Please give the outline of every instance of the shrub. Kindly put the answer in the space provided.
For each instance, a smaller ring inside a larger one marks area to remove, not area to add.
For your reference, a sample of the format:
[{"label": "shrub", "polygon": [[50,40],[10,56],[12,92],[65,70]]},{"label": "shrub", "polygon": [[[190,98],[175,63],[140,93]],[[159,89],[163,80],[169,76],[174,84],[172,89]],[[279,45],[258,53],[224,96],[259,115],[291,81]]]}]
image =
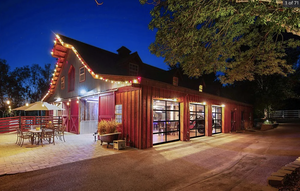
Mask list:
[{"label": "shrub", "polygon": [[118,129],[119,123],[116,122],[116,120],[101,120],[98,124],[98,132],[101,136],[103,134],[114,133],[118,132]]}]

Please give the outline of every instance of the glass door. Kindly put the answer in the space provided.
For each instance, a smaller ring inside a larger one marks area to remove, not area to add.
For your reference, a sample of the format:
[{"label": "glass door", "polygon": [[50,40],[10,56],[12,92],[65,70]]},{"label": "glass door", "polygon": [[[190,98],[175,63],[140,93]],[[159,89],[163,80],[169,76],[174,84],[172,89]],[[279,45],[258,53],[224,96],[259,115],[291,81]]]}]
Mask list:
[{"label": "glass door", "polygon": [[212,134],[221,133],[222,131],[222,107],[218,106],[212,106]]},{"label": "glass door", "polygon": [[180,116],[179,103],[177,102],[161,100],[154,99],[153,102],[153,144],[166,143],[166,142],[175,141],[179,140],[180,132],[179,134],[180,128]]},{"label": "glass door", "polygon": [[198,137],[206,135],[205,134],[205,106],[201,104],[191,103],[190,104],[190,123],[189,127],[190,133],[190,138]]}]

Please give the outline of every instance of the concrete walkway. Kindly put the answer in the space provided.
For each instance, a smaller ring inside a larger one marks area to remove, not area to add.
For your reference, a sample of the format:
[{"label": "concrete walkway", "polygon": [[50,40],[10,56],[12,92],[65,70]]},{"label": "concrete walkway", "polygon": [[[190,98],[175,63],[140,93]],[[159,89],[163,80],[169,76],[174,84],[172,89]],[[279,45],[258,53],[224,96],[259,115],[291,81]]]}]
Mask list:
[{"label": "concrete walkway", "polygon": [[[200,137],[187,142],[180,141],[156,146],[150,149],[142,150],[128,148],[125,150],[113,150],[110,146],[107,150],[106,145],[100,146],[99,142],[94,143],[92,135],[80,135],[66,134],[66,142],[57,141],[56,145],[32,146],[28,143],[22,147],[15,144],[15,134],[12,133],[0,135],[0,174],[11,174],[21,172],[25,172],[59,165],[79,161],[84,164],[82,160],[96,158],[91,161],[102,165],[101,170],[97,169],[96,176],[103,177],[108,176],[107,179],[112,180],[116,180],[115,174],[126,174],[126,178],[119,178],[119,184],[103,181],[100,183],[109,185],[116,190],[123,188],[123,190],[137,190],[141,189],[148,190],[261,190],[277,190],[267,185],[267,179],[271,174],[300,156],[300,125],[288,124],[278,126],[276,129],[265,131],[219,134],[208,137]],[[82,176],[79,175],[76,181],[80,181]],[[112,171],[116,173],[107,174]],[[119,162],[121,158],[123,162]],[[5,175],[2,179],[6,179]],[[91,185],[87,185],[89,189]]]}]

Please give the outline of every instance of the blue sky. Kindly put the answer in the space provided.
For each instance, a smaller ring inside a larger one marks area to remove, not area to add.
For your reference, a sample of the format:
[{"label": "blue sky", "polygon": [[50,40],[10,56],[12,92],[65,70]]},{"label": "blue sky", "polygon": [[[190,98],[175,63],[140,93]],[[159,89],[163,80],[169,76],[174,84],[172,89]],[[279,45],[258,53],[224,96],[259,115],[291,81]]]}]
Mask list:
[{"label": "blue sky", "polygon": [[155,40],[155,31],[148,30],[148,24],[151,20],[150,11],[154,5],[141,5],[138,0],[102,0],[103,5],[97,6],[94,0],[52,0],[48,1],[40,0],[0,0],[0,58],[5,59],[12,69],[26,65],[38,64],[42,66],[47,63],[55,64],[56,60],[52,57],[50,53],[53,46],[54,33],[59,33],[69,37],[115,53],[121,46],[125,46],[133,52],[137,51],[143,62],[166,70],[168,67],[164,62],[164,58],[159,58],[149,52],[148,46]]}]

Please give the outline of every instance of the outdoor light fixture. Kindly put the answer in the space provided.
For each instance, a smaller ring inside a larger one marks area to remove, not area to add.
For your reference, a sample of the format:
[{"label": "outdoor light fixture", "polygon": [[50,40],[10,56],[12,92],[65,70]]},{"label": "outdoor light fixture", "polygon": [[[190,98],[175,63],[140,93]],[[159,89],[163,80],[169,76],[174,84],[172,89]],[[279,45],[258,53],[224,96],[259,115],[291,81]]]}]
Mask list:
[{"label": "outdoor light fixture", "polygon": [[69,99],[69,102],[71,102],[71,99]]},{"label": "outdoor light fixture", "polygon": [[84,95],[86,93],[86,89],[85,91],[84,89],[80,91],[80,94]]},{"label": "outdoor light fixture", "polygon": [[28,106],[30,104],[27,103],[24,105]]},{"label": "outdoor light fixture", "polygon": [[10,101],[8,99],[7,102],[8,106],[10,103]]},{"label": "outdoor light fixture", "polygon": [[203,105],[206,105],[206,102],[203,102]]},{"label": "outdoor light fixture", "polygon": [[225,107],[224,103],[223,105],[222,103],[221,107]]}]

